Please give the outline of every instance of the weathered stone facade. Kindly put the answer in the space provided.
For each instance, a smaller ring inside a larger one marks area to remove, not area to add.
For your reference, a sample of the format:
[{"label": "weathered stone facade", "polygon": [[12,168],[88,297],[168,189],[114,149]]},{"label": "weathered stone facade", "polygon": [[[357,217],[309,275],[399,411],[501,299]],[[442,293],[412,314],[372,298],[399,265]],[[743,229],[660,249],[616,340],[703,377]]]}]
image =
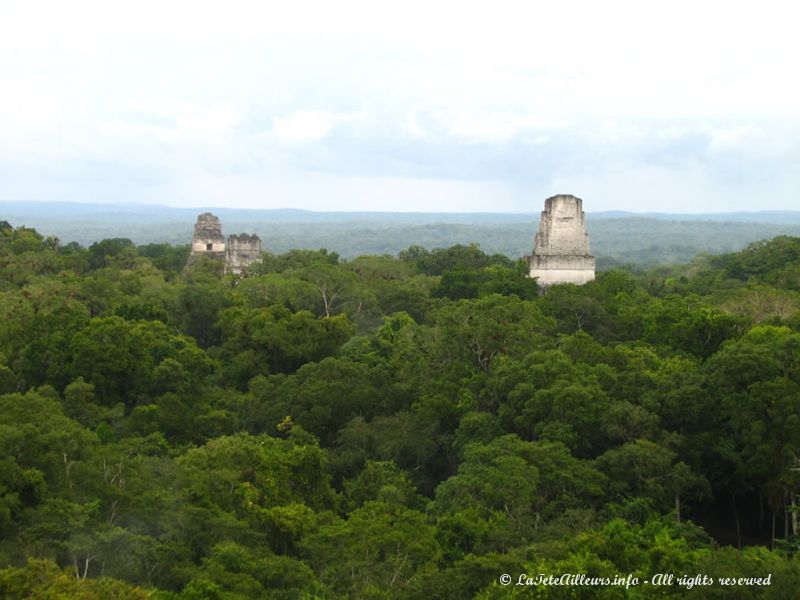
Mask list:
[{"label": "weathered stone facade", "polygon": [[261,252],[261,239],[255,234],[250,235],[245,233],[229,235],[226,256],[226,272],[231,272],[239,275],[246,268],[255,263],[260,263],[262,259]]},{"label": "weathered stone facade", "polygon": [[559,283],[571,283],[579,285],[595,279],[595,258],[589,254],[589,242],[585,221],[585,214],[582,210],[582,200],[572,195],[557,195],[547,199],[541,217],[539,229],[535,236],[533,255],[528,257],[530,268],[529,277],[536,278],[539,284],[544,287]]},{"label": "weathered stone facade", "polygon": [[211,213],[203,213],[197,217],[193,235],[191,251],[188,264],[192,264],[199,256],[209,256],[215,258],[225,258],[225,249],[226,251],[225,239],[222,234],[220,221],[216,216]]},{"label": "weathered stone facade", "polygon": [[250,265],[261,261],[261,240],[256,234],[235,234],[228,237],[227,244],[223,235],[219,218],[211,213],[204,213],[198,216],[195,226],[190,255],[186,265],[191,265],[200,255],[225,260],[225,273],[240,274]]}]

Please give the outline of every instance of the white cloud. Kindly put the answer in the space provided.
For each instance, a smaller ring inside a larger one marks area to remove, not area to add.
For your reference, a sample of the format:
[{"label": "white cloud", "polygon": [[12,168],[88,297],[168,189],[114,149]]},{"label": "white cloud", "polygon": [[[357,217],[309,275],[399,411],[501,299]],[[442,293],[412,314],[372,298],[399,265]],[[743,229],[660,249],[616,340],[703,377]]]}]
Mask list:
[{"label": "white cloud", "polygon": [[[253,1],[145,0],[133,4],[78,0],[72,2],[7,0],[0,4],[0,167],[0,199],[12,194],[41,199],[73,198],[125,188],[131,196],[192,203],[192,195],[175,192],[211,185],[227,203],[252,202],[275,180],[284,181],[288,199],[302,206],[315,202],[307,182],[310,173],[325,172],[328,197],[368,198],[352,179],[402,190],[402,178],[414,183],[401,207],[437,210],[443,198],[463,194],[465,208],[482,194],[485,209],[496,209],[499,196],[514,207],[517,193],[489,194],[499,180],[523,197],[550,191],[554,181],[612,189],[604,170],[623,181],[629,167],[637,185],[669,189],[701,209],[715,195],[732,197],[724,176],[736,171],[741,181],[759,173],[795,169],[800,149],[800,80],[793,76],[791,59],[800,54],[800,38],[795,31],[800,4],[768,0],[761,3],[677,1],[658,5],[631,0],[542,2],[500,1],[492,5],[460,1],[384,3],[366,1],[266,3]],[[152,173],[171,183],[162,189],[138,187],[137,181],[99,182],[91,173],[96,163],[110,164],[121,177]],[[797,178],[787,177],[768,185],[772,199],[797,198]],[[748,193],[766,196],[766,183],[738,181]],[[438,194],[435,182],[448,181],[447,194]],[[377,195],[393,206],[390,194]]]},{"label": "white cloud", "polygon": [[552,125],[533,115],[522,115],[510,113],[501,113],[497,114],[475,115],[462,114],[455,117],[449,125],[452,133],[472,143],[504,143],[520,136],[526,132],[541,129],[551,129]]},{"label": "white cloud", "polygon": [[708,131],[711,137],[709,148],[712,152],[723,152],[730,151],[745,150],[759,146],[767,139],[767,134],[762,128],[751,125],[744,125],[725,128],[709,128]]},{"label": "white cloud", "polygon": [[273,132],[282,140],[290,142],[315,142],[321,140],[332,130],[338,119],[336,115],[326,112],[301,110],[282,116],[273,118]]}]

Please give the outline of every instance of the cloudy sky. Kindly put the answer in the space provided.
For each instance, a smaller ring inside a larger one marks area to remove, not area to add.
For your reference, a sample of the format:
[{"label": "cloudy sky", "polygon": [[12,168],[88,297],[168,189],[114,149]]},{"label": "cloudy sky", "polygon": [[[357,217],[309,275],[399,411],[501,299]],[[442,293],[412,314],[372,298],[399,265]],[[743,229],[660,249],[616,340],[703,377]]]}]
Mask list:
[{"label": "cloudy sky", "polygon": [[166,0],[126,2],[2,0],[0,4],[0,201],[148,202],[178,206],[294,207],[316,210],[470,211],[538,212],[545,196],[569,192],[583,197],[586,210],[697,212],[800,208],[800,2],[751,2],[543,1],[511,2],[426,1],[216,2]]}]

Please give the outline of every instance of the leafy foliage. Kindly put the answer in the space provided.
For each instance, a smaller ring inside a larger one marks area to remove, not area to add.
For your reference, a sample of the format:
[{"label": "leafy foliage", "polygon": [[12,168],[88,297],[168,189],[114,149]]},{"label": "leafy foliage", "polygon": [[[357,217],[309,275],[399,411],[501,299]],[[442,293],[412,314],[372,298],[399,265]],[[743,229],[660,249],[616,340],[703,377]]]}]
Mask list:
[{"label": "leafy foliage", "polygon": [[[223,275],[213,261],[198,261],[185,269],[186,248],[109,238],[86,249],[0,222],[0,593],[3,597],[154,598],[506,598],[535,590],[495,583],[500,573],[583,573],[600,576],[703,572],[717,576],[774,576],[761,597],[791,597],[800,579],[800,313],[797,238],[776,238],[731,255],[698,258],[688,265],[639,273],[611,269],[586,286],[559,285],[542,294],[520,264],[472,245],[344,259],[334,252],[301,250],[269,255],[244,278]],[[582,597],[622,597],[620,590],[591,588]],[[670,585],[658,590],[659,597],[680,597],[687,590]],[[704,590],[705,597],[722,597],[729,591],[718,585]],[[556,588],[539,588],[538,597],[566,597]]]}]

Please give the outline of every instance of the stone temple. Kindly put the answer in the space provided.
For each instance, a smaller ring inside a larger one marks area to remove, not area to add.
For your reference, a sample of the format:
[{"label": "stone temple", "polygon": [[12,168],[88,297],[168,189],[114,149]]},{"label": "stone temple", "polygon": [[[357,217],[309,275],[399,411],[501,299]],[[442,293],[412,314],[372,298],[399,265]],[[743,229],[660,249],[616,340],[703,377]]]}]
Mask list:
[{"label": "stone temple", "polygon": [[223,235],[219,218],[211,213],[203,213],[197,217],[192,241],[191,250],[187,265],[191,265],[198,257],[203,256],[225,260],[225,273],[240,274],[252,264],[261,262],[261,240],[257,235],[241,234],[230,235],[226,241]]},{"label": "stone temple", "polygon": [[219,218],[211,213],[203,213],[197,217],[196,223],[194,227],[194,233],[192,242],[191,255],[195,257],[202,255],[218,258],[224,258],[226,249],[225,239],[222,233]]},{"label": "stone temple", "polygon": [[582,200],[572,195],[556,195],[545,200],[545,209],[541,214],[540,226],[535,236],[533,255],[528,257],[530,268],[529,277],[536,278],[540,286],[545,287],[559,283],[584,284],[595,279],[595,257],[590,255],[588,235],[585,222],[585,214],[582,209]]}]

